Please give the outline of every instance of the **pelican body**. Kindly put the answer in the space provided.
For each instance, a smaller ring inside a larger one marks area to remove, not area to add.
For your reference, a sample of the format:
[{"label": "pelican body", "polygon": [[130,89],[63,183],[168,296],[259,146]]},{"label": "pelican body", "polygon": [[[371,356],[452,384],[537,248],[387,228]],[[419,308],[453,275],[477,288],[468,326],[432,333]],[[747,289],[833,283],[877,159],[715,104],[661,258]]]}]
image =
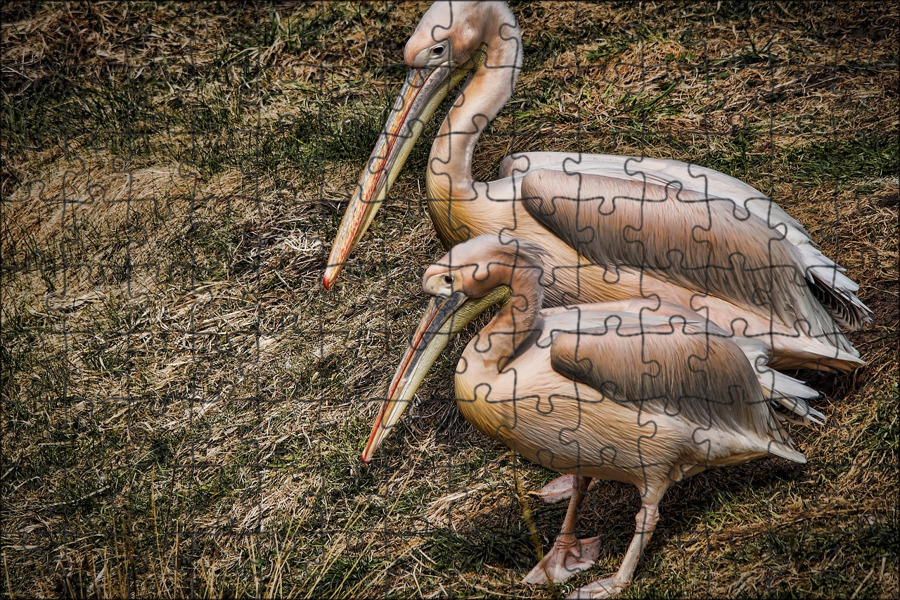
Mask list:
[{"label": "pelican body", "polygon": [[542,250],[520,239],[504,243],[487,234],[457,246],[424,273],[423,289],[433,297],[393,380],[362,457],[367,463],[393,428],[449,338],[479,314],[497,304],[502,306],[487,326],[469,342],[456,369],[455,389],[461,414],[480,431],[543,467],[574,476],[574,487],[562,532],[550,552],[525,579],[526,584],[563,579],[594,564],[599,548],[599,539],[576,540],[573,534],[578,504],[590,478],[626,482],[638,488],[642,502],[635,535],[617,574],[576,591],[576,597],[604,597],[618,593],[627,585],[658,518],[658,505],[665,491],[675,482],[711,467],[737,464],[773,454],[802,464],[806,459],[795,450],[770,401],[793,396],[800,406],[816,394],[801,383],[764,367],[765,348],[760,341],[735,338],[693,312],[668,304],[650,309],[650,300],[634,300],[542,310]]},{"label": "pelican body", "polygon": [[855,296],[858,286],[843,274],[844,270],[817,250],[804,228],[762,193],[734,178],[701,166],[653,158],[574,153],[536,152],[509,155],[500,164],[500,180],[479,183],[472,178],[472,158],[477,140],[511,95],[522,64],[522,38],[515,18],[504,2],[434,2],[405,46],[404,57],[410,71],[345,213],[324,274],[324,286],[330,289],[349,255],[373,219],[422,130],[450,89],[468,77],[432,145],[426,180],[428,210],[440,239],[448,247],[479,235],[504,233],[539,244],[546,250],[544,303],[551,306],[642,298],[651,298],[687,307],[740,336],[764,339],[774,350],[773,365],[782,368],[818,368],[848,370],[864,363],[839,328],[857,329],[870,318],[870,310]]}]

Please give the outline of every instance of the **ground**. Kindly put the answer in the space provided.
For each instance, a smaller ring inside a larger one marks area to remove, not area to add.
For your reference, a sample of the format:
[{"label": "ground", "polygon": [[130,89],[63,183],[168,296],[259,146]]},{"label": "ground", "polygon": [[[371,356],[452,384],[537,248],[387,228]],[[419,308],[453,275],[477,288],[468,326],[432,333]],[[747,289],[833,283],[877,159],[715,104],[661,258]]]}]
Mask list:
[{"label": "ground", "polygon": [[[419,288],[423,267],[444,253],[425,214],[424,178],[429,143],[422,140],[333,292],[323,292],[320,276],[345,205],[404,75],[401,50],[427,3],[200,4],[7,2],[2,9],[2,273],[2,450],[0,472],[3,593],[12,596],[477,596],[552,597],[615,570],[631,536],[638,497],[632,488],[605,482],[589,493],[579,522],[585,536],[600,533],[605,543],[598,566],[554,589],[517,584],[552,541],[565,511],[527,495],[553,476],[481,436],[457,414],[450,382],[462,339],[441,359],[405,420],[368,468],[358,460],[385,388],[425,303]],[[825,427],[790,430],[808,465],[768,459],[699,476],[672,489],[662,503],[659,528],[626,596],[749,596],[896,597],[900,591],[898,536],[898,9],[888,2],[510,3],[524,33],[525,68],[513,98],[487,131],[475,154],[476,177],[491,178],[507,152],[545,149],[670,157],[719,169],[762,190],[804,224],[826,254],[846,266],[875,322],[850,337],[868,364],[851,375],[799,373],[824,395],[814,403],[828,417]]]}]

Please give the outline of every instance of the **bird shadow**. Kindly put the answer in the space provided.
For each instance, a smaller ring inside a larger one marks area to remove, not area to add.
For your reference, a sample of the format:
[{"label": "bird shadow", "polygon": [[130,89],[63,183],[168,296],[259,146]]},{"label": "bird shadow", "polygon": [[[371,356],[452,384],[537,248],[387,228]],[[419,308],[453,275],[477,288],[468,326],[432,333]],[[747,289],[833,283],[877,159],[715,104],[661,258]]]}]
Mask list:
[{"label": "bird shadow", "polygon": [[[568,503],[545,504],[530,493],[527,497],[528,514],[523,513],[523,498],[516,490],[515,482],[510,482],[491,510],[475,514],[465,520],[465,525],[454,530],[436,531],[439,545],[444,546],[457,573],[485,565],[507,571],[511,586],[520,586],[519,582],[538,561],[537,542],[544,553],[549,550],[562,525]],[[775,490],[803,475],[803,466],[778,458],[771,458],[724,469],[712,469],[672,486],[660,504],[660,519],[655,532],[641,560],[641,565],[655,562],[659,552],[684,541],[710,535],[727,534],[723,524],[728,518],[716,518],[734,502],[746,503],[752,498],[759,498],[761,512],[768,510],[764,504]],[[580,539],[600,535],[601,550],[597,563],[584,577],[586,582],[611,573],[617,569],[635,532],[635,516],[640,507],[639,493],[634,486],[612,481],[600,481],[587,493],[579,511],[577,534]]]}]

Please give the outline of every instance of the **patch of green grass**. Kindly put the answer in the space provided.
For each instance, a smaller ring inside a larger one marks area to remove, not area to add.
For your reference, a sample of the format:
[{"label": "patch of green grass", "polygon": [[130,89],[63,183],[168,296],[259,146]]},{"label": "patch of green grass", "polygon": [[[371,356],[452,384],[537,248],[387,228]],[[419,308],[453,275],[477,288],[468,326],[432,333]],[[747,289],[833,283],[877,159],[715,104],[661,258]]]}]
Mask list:
[{"label": "patch of green grass", "polygon": [[255,147],[253,129],[236,128],[239,121],[236,109],[228,99],[219,94],[214,94],[202,102],[185,104],[179,100],[172,109],[176,123],[180,122],[188,133],[174,150],[178,160],[195,166],[204,177],[208,178],[225,170],[240,166],[240,158],[247,153],[247,149]]},{"label": "patch of green grass", "polygon": [[537,70],[543,67],[544,62],[557,56],[562,52],[569,48],[564,48],[564,43],[560,37],[553,32],[545,30],[532,40],[525,40],[523,44],[524,48],[523,67],[524,70]]},{"label": "patch of green grass", "polygon": [[896,132],[868,132],[841,138],[830,138],[801,146],[793,147],[784,152],[780,160],[789,165],[794,176],[797,180],[819,185],[828,183],[846,186],[855,180],[895,176],[900,173],[899,148]]},{"label": "patch of green grass", "polygon": [[3,107],[0,113],[0,125],[4,133],[4,151],[9,153],[10,159],[19,158],[26,152],[41,149],[51,137],[57,141],[68,132],[71,125],[83,123],[85,116],[76,102],[78,98],[86,94],[86,90],[62,72],[58,77],[49,77],[40,79],[32,84],[28,93],[18,93],[4,86],[3,93]]},{"label": "patch of green grass", "polygon": [[299,52],[311,46],[319,46],[323,40],[340,33],[352,22],[367,22],[367,18],[376,12],[367,6],[353,6],[336,3],[328,3],[320,5],[310,5],[299,15],[290,15],[280,11],[276,19],[276,11],[269,11],[257,25],[232,39],[232,45],[238,49],[270,46],[280,40],[283,44],[287,53]]},{"label": "patch of green grass", "polygon": [[889,398],[877,400],[875,408],[875,419],[869,426],[863,435],[867,442],[867,446],[874,452],[878,453],[891,452],[895,457],[900,445],[900,419],[898,419],[897,388],[895,383],[894,394]]},{"label": "patch of green grass", "polygon": [[664,82],[657,87],[663,88],[658,92],[640,92],[636,94],[624,93],[618,102],[626,112],[635,114],[637,118],[644,119],[656,113],[661,114],[679,114],[685,103],[670,103],[662,102],[681,84],[680,80]]},{"label": "patch of green grass", "polygon": [[0,330],[0,384],[4,399],[11,398],[21,390],[21,384],[18,379],[19,373],[26,373],[33,367],[35,344],[39,338],[36,319],[30,318],[21,312],[10,308],[9,312],[4,308],[2,315],[2,328]]},{"label": "patch of green grass", "polygon": [[760,138],[764,133],[764,126],[747,124],[743,127],[734,129],[728,137],[721,139],[722,145],[721,149],[705,155],[704,165],[708,167],[745,181],[755,179],[757,173],[763,171],[765,166],[771,162],[771,155],[755,151],[755,146]]},{"label": "patch of green grass", "polygon": [[239,252],[238,248],[253,247],[246,240],[253,235],[247,226],[240,224],[233,214],[229,212],[210,219],[196,218],[187,223],[184,234],[172,238],[166,245],[164,271],[168,280],[172,282],[180,281],[185,282],[217,281],[246,273],[248,270],[256,268],[255,260],[246,252]]},{"label": "patch of green grass", "polygon": [[[55,288],[54,275],[56,274],[55,261],[59,259],[51,245],[38,243],[34,235],[28,232],[19,236],[19,244],[11,248],[4,253],[5,266],[13,273],[24,273],[37,271],[45,287],[45,292],[53,292]],[[11,277],[6,280],[7,285],[12,284]]]},{"label": "patch of green grass", "polygon": [[735,549],[723,555],[721,560],[730,560],[740,564],[764,564],[770,569],[787,568],[789,564],[794,571],[808,571],[812,576],[800,585],[780,581],[776,575],[768,581],[768,593],[775,597],[796,598],[819,593],[823,590],[850,589],[858,586],[864,597],[878,594],[878,577],[870,577],[865,582],[863,573],[877,572],[884,558],[888,565],[896,565],[900,554],[895,543],[898,532],[896,524],[883,524],[833,531],[818,531],[799,523],[796,528],[771,533],[742,541]]},{"label": "patch of green grass", "polygon": [[320,453],[318,457],[321,462],[318,466],[324,478],[325,488],[336,491],[340,490],[339,494],[343,496],[351,496],[357,493],[362,493],[374,486],[377,487],[382,475],[374,470],[364,466],[360,458],[360,453],[369,435],[372,424],[368,417],[357,414],[343,421],[336,432],[332,426],[324,426],[318,429],[318,434],[327,431],[330,438],[328,444],[320,448]]},{"label": "patch of green grass", "polygon": [[303,176],[302,181],[316,183],[321,179],[323,165],[334,162],[348,162],[364,165],[381,130],[387,112],[386,107],[355,103],[336,111],[322,109],[318,111],[302,110],[295,115],[282,115],[274,124],[266,125],[246,124],[242,127],[236,127],[244,119],[220,97],[202,108],[192,107],[193,117],[187,119],[189,126],[198,133],[192,144],[181,146],[180,155],[182,159],[197,166],[206,178],[224,171],[239,168],[243,171],[256,173],[261,177],[272,176],[277,186],[283,186],[296,179],[297,172]]},{"label": "patch of green grass", "polygon": [[692,595],[685,592],[685,588],[689,583],[689,573],[671,569],[660,572],[655,569],[662,562],[658,557],[649,559],[645,557],[641,562],[641,566],[635,574],[633,582],[619,597],[626,599],[632,598],[636,599],[651,598],[658,599],[681,598]]},{"label": "patch of green grass", "polygon": [[586,57],[589,63],[599,62],[604,58],[617,55],[630,47],[631,45],[630,41],[621,37],[608,37],[604,36],[598,42],[595,48],[587,52]]},{"label": "patch of green grass", "polygon": [[497,567],[528,571],[534,563],[534,551],[529,532],[520,518],[516,523],[509,523],[510,529],[491,528],[482,524],[472,523],[472,527],[457,531],[441,528],[433,530],[423,552],[435,561],[435,569],[439,571],[448,571],[453,570],[479,572],[488,564]]},{"label": "patch of green grass", "polygon": [[315,586],[303,591],[313,597],[330,597],[336,594],[340,595],[344,591],[353,589],[364,580],[369,579],[382,571],[386,563],[382,558],[370,555],[362,554],[358,556],[337,557],[318,579]]},{"label": "patch of green grass", "polygon": [[91,93],[80,96],[78,100],[82,114],[87,117],[87,123],[74,131],[81,131],[86,137],[93,138],[92,143],[84,145],[97,149],[104,147],[111,153],[128,157],[147,156],[151,149],[147,138],[155,132],[160,122],[160,116],[151,98],[152,90],[160,87],[160,82],[131,78],[110,78],[102,86],[92,86]]},{"label": "patch of green grass", "polygon": [[149,155],[151,149],[149,138],[165,120],[151,100],[154,92],[161,89],[162,84],[147,77],[132,78],[118,74],[99,83],[92,80],[94,75],[77,66],[61,65],[60,70],[33,83],[27,93],[12,90],[5,85],[3,92],[3,109],[0,113],[0,124],[4,132],[4,149],[9,160],[19,160],[29,153],[55,146],[61,150],[77,154],[85,149],[104,150],[131,158]]}]

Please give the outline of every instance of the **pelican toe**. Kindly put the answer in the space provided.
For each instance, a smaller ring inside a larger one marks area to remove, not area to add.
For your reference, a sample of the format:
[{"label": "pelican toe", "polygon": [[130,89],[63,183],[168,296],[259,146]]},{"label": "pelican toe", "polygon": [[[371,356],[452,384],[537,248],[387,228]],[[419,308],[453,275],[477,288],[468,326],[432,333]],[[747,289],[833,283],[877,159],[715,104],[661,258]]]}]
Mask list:
[{"label": "pelican toe", "polygon": [[522,581],[527,584],[542,584],[548,581],[560,582],[577,573],[591,568],[595,563],[599,554],[600,545],[598,536],[577,540],[574,544],[562,543],[558,540],[553,547],[544,557],[528,574]]}]

